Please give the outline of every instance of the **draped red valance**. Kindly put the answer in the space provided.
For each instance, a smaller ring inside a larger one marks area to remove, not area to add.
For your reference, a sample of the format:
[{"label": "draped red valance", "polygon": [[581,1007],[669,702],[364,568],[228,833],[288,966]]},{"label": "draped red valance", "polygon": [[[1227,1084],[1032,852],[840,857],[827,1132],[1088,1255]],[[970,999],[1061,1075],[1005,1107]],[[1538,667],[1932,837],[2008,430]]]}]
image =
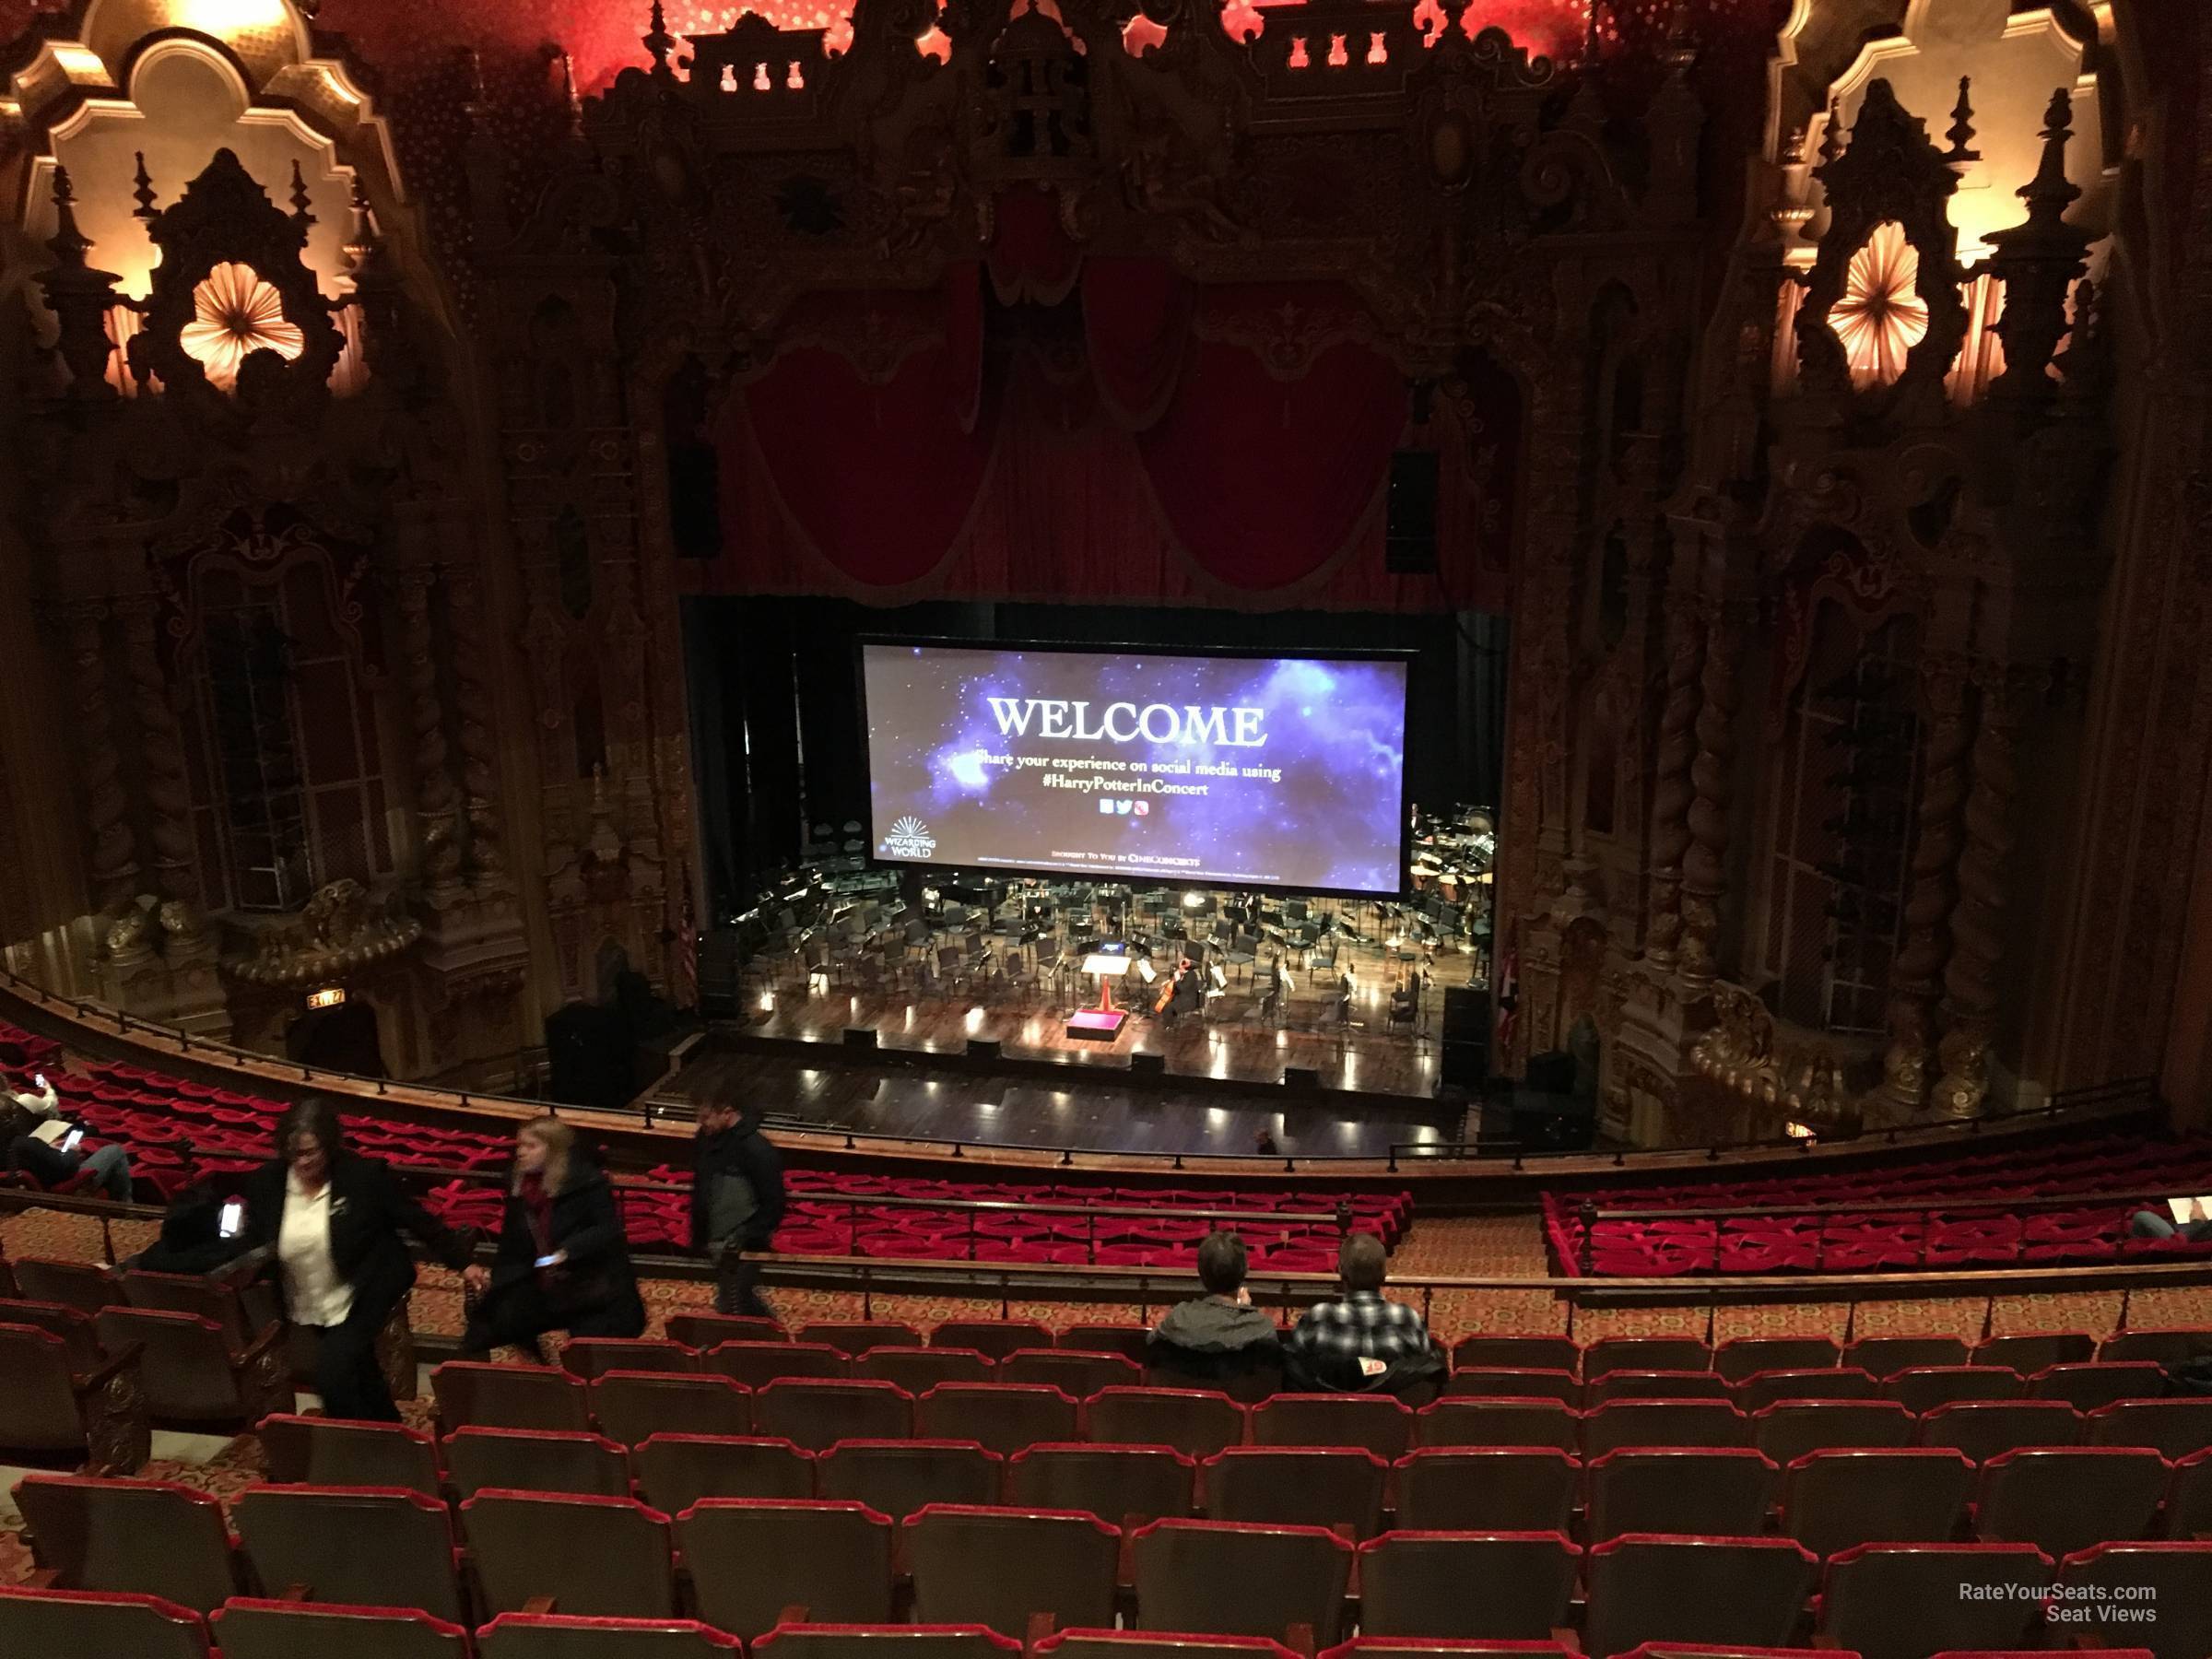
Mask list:
[{"label": "draped red valance", "polygon": [[[1445,453],[1444,579],[1391,577],[1382,568],[1383,494],[1392,450],[1407,438],[1408,388],[1355,299],[1332,284],[1194,285],[1158,258],[1077,258],[1041,193],[1003,207],[992,258],[955,268],[938,292],[813,294],[787,318],[781,355],[731,395],[721,414],[723,555],[687,570],[693,589],[729,592],[836,592],[887,605],[927,596],[1229,603],[1429,609],[1502,601],[1512,517],[1495,505],[1510,477],[1511,442],[1482,445],[1490,511],[1468,509],[1470,447],[1460,416],[1449,411],[1425,435]],[[1506,399],[1483,425],[1518,436],[1518,391],[1498,374],[1479,395]]]}]

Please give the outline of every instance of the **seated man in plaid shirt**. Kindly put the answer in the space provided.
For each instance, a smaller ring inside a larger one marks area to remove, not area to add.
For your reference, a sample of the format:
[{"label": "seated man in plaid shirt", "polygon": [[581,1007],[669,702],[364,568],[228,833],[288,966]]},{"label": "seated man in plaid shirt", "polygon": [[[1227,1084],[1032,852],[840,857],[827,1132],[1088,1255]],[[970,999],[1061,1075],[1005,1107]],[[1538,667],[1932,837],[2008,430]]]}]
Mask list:
[{"label": "seated man in plaid shirt", "polygon": [[1308,1310],[1283,1345],[1288,1385],[1310,1391],[1400,1394],[1441,1377],[1446,1362],[1414,1308],[1382,1297],[1386,1258],[1382,1241],[1369,1233],[1347,1235],[1340,1250],[1339,1271],[1345,1292],[1341,1300],[1316,1304]]}]

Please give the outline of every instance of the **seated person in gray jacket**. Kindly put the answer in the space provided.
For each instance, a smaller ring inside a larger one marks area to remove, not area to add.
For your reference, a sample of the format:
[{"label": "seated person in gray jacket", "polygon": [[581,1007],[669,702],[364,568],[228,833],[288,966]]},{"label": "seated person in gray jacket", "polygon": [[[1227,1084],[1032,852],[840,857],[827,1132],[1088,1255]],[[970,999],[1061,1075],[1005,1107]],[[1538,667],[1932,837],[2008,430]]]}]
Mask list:
[{"label": "seated person in gray jacket", "polygon": [[1147,1357],[1149,1365],[1197,1382],[1225,1382],[1280,1367],[1280,1335],[1273,1317],[1253,1306],[1245,1284],[1249,1255],[1241,1238],[1231,1231],[1210,1232],[1197,1248],[1196,1265],[1205,1294],[1170,1309],[1148,1339]]}]

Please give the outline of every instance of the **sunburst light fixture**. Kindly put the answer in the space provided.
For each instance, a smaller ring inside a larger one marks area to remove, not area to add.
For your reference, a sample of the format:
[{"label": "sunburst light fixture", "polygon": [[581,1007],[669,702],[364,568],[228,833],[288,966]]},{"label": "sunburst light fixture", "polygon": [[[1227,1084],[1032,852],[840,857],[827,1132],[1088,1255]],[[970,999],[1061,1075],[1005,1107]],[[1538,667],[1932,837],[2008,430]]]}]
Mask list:
[{"label": "sunburst light fixture", "polygon": [[1895,383],[1903,371],[1909,352],[1927,335],[1930,318],[1927,303],[1916,292],[1919,255],[1896,220],[1879,223],[1852,257],[1847,270],[1843,295],[1830,308],[1829,322],[1843,348],[1853,382],[1860,388]]},{"label": "sunburst light fixture", "polygon": [[253,350],[270,349],[288,360],[300,357],[306,342],[301,329],[285,317],[278,290],[250,265],[234,262],[216,265],[194,290],[195,319],[180,330],[179,344],[185,352],[201,363],[210,382],[227,393],[233,389],[241,360]]}]

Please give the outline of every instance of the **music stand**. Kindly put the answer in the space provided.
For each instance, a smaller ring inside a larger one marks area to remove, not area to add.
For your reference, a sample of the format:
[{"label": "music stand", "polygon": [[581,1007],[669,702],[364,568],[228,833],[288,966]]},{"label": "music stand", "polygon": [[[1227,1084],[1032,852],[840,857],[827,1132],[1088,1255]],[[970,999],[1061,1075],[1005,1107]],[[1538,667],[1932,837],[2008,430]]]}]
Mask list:
[{"label": "music stand", "polygon": [[1077,1010],[1067,1020],[1066,1034],[1077,1041],[1112,1041],[1128,1016],[1114,1006],[1112,995],[1112,982],[1127,975],[1133,959],[1124,951],[1099,950],[1085,957],[1081,971],[1099,977],[1100,999],[1097,1007]]}]

